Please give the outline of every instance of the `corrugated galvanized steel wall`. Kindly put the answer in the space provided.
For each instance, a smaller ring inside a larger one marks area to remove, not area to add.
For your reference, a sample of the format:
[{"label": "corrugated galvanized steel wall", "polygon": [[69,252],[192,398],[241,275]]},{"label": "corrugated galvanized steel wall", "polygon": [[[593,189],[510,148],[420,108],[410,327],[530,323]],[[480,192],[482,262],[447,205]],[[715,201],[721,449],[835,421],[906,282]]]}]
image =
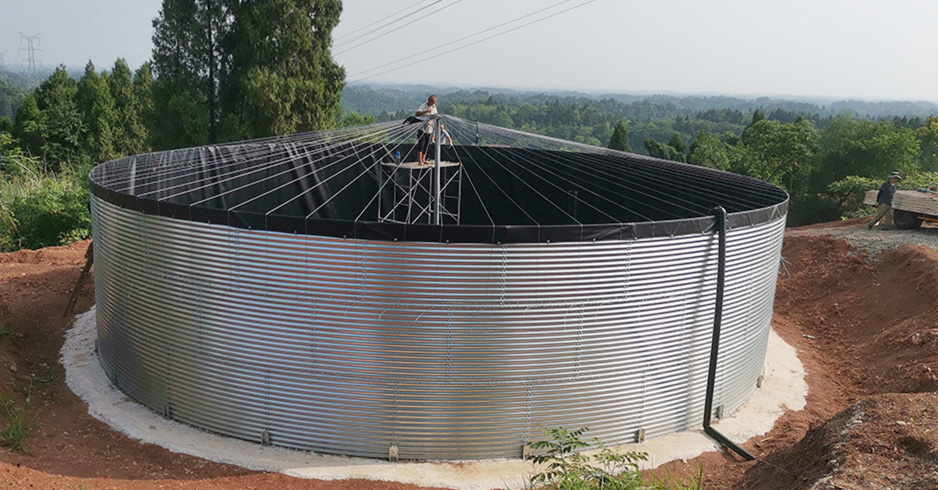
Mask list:
[{"label": "corrugated galvanized steel wall", "polygon": [[[389,446],[398,445],[401,459],[459,459],[520,456],[523,443],[543,438],[538,428],[587,427],[607,444],[631,442],[639,428],[651,437],[701,424],[715,299],[717,235],[713,234],[620,241],[509,245],[382,242],[264,232],[147,215],[118,207],[92,196],[100,359],[113,383],[140,402],[179,421],[233,437],[259,441],[266,430],[275,445],[346,455],[387,458]],[[714,405],[731,412],[753,392],[763,367],[785,219],[728,232],[725,310]]]}]

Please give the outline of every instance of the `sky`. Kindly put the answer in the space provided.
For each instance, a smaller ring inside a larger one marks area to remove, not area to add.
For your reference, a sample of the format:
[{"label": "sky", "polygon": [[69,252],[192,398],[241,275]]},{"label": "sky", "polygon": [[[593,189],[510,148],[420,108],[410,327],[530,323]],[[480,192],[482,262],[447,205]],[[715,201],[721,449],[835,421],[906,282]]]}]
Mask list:
[{"label": "sky", "polygon": [[[482,87],[628,93],[715,94],[746,96],[818,97],[938,101],[938,46],[931,34],[938,15],[938,2],[931,0],[707,0],[346,0],[340,23],[334,32],[333,57],[346,68],[348,82],[426,84],[441,87]],[[0,49],[8,68],[18,69],[27,47],[19,33],[39,36],[40,59],[46,68],[62,63],[80,68],[91,58],[99,69],[109,68],[119,55],[135,67],[149,58],[153,18],[158,14],[161,0],[0,0]]]}]

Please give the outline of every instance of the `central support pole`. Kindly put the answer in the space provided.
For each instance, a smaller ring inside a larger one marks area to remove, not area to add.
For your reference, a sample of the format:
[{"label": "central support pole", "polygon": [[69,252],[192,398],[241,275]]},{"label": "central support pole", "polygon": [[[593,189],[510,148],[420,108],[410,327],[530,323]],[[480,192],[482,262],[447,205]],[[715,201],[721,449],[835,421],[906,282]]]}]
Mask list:
[{"label": "central support pole", "polygon": [[442,130],[441,132],[442,121],[438,116],[434,126],[435,142],[434,177],[433,189],[434,199],[434,224],[439,225],[441,224],[441,154]]}]

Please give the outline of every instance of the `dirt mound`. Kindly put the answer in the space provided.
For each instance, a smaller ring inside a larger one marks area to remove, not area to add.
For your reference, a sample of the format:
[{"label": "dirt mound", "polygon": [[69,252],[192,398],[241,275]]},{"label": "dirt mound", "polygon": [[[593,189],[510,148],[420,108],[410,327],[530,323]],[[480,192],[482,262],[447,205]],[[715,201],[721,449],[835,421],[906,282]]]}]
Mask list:
[{"label": "dirt mound", "polygon": [[[794,346],[806,370],[809,388],[806,410],[783,414],[770,433],[740,443],[758,458],[777,464],[807,480],[817,481],[834,469],[819,454],[825,443],[817,429],[849,407],[872,396],[901,397],[913,400],[933,395],[938,387],[934,376],[938,366],[938,252],[922,247],[912,246],[880,254],[874,259],[854,249],[845,241],[831,237],[789,233],[785,240],[774,308],[773,327],[785,341]],[[742,462],[735,455],[712,453],[688,461],[669,464],[659,471],[680,476],[693,475],[703,466],[706,488],[730,488],[768,490],[809,487],[795,486],[792,479],[779,479],[786,474],[761,463]],[[874,434],[879,428],[875,419],[871,419],[857,432]],[[800,461],[794,456],[810,449],[812,455]],[[922,395],[890,395],[911,392],[926,393]]]},{"label": "dirt mound", "polygon": [[777,452],[766,459],[767,464],[758,464],[749,471],[736,488],[755,488],[766,490],[883,488],[916,490],[938,488],[938,474],[935,470],[938,459],[938,397],[935,393],[879,395],[860,401],[822,425],[811,430],[802,441],[790,448]]},{"label": "dirt mound", "polygon": [[910,246],[880,254],[875,261],[867,261],[865,254],[857,254],[846,242],[828,237],[804,237],[788,238],[783,254],[790,263],[778,283],[776,309],[780,315],[795,322],[805,335],[811,336],[819,349],[835,355],[836,371],[856,383],[864,394],[935,391],[938,387],[938,252],[921,246]]}]

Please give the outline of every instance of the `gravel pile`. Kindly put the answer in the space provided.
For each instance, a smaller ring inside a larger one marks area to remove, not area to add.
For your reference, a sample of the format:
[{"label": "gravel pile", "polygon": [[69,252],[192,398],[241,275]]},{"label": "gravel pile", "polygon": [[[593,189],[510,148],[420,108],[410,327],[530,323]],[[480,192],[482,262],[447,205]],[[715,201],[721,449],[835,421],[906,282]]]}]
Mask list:
[{"label": "gravel pile", "polygon": [[872,257],[884,251],[897,249],[910,244],[916,244],[938,250],[938,225],[928,225],[916,230],[883,230],[877,227],[869,231],[865,225],[835,228],[790,229],[791,233],[798,235],[827,235],[842,238],[846,240],[857,249],[867,251]]}]

